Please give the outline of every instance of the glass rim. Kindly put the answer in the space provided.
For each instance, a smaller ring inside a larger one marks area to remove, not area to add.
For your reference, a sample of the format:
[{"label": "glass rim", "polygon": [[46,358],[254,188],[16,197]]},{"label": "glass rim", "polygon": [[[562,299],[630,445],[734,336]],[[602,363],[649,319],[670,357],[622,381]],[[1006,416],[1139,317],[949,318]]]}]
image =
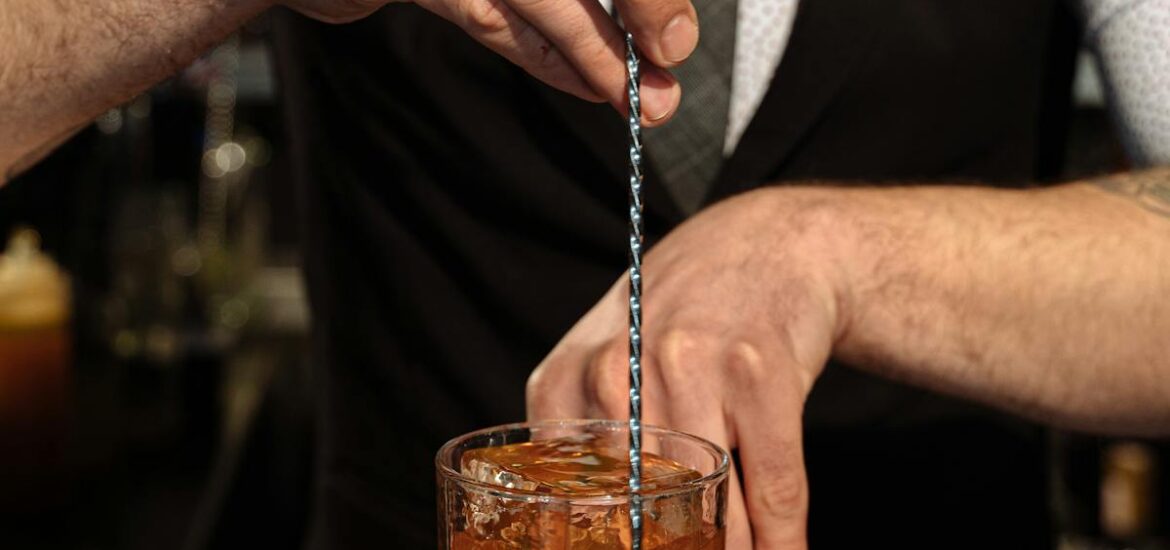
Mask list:
[{"label": "glass rim", "polygon": [[[474,479],[453,468],[443,460],[459,444],[472,438],[495,432],[524,429],[593,426],[629,431],[628,421],[601,419],[562,419],[511,423],[484,428],[460,435],[446,442],[435,454],[435,466],[439,475],[501,498],[531,497],[544,502],[561,502],[584,503],[601,501],[608,502],[628,499],[629,493],[628,485],[622,492],[611,495],[593,495],[585,496],[559,495],[517,488],[508,488]],[[684,432],[652,425],[642,425],[643,437],[648,433],[660,433],[692,442],[714,453],[718,458],[718,463],[713,471],[698,478],[673,485],[642,491],[640,496],[659,498],[702,488],[719,482],[721,478],[726,478],[730,470],[730,454],[720,446],[706,439]]]}]

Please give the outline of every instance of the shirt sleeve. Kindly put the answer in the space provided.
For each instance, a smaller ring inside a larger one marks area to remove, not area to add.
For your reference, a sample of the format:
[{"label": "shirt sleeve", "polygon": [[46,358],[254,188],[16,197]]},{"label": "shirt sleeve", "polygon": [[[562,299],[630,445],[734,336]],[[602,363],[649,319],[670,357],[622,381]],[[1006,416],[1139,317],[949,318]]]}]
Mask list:
[{"label": "shirt sleeve", "polygon": [[1111,111],[1126,149],[1135,164],[1141,166],[1170,164],[1170,0],[1078,0],[1086,26],[1086,44],[1097,58]]}]

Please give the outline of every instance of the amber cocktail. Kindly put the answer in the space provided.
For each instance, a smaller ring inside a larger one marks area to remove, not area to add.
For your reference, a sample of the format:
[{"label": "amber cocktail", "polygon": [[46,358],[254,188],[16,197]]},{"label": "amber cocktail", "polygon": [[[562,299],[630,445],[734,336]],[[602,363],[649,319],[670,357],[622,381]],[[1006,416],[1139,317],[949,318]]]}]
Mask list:
[{"label": "amber cocktail", "polygon": [[[440,548],[444,550],[619,550],[631,546],[628,507],[628,426],[622,421],[575,420],[511,425],[474,432],[448,442],[437,454]],[[727,479],[730,458],[714,444],[686,434],[653,427],[643,427],[644,550],[722,550],[724,546]]]}]

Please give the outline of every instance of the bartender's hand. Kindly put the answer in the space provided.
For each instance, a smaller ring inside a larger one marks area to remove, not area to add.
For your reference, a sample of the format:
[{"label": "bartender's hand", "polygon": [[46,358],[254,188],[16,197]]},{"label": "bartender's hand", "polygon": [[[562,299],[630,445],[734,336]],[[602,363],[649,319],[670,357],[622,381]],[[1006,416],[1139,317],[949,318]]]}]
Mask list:
[{"label": "bartender's hand", "polygon": [[[830,354],[855,367],[931,390],[976,401],[1065,429],[1124,436],[1166,436],[1170,428],[1170,301],[1170,167],[1053,187],[1016,191],[970,186],[914,186],[880,189],[820,186],[762,189],[728,200],[698,214],[661,241],[645,259],[644,415],[647,422],[695,433],[740,452],[743,486],[733,486],[729,523],[730,549],[804,548],[807,495],[801,448],[801,414],[806,395]],[[528,405],[531,418],[627,417],[626,281],[622,280],[567,334],[529,379]]]},{"label": "bartender's hand", "polygon": [[[802,411],[807,393],[826,362],[837,327],[837,304],[832,285],[835,260],[816,226],[821,215],[815,205],[796,210],[764,191],[743,195],[717,205],[690,219],[657,245],[644,261],[644,422],[700,435],[740,454],[743,479],[732,478],[728,525],[728,549],[805,549],[808,496],[802,453]],[[586,316],[575,325],[530,377],[527,396],[529,419],[628,417],[627,279],[623,276]]]},{"label": "bartender's hand", "polygon": [[[590,101],[605,101],[625,113],[625,73],[624,34],[596,0],[414,0],[422,7],[456,24],[475,39],[551,86]],[[664,69],[678,65],[690,55],[698,41],[697,15],[689,0],[616,0],[617,7],[648,63],[641,64],[643,123],[651,127],[664,123],[677,107],[682,94],[677,81]],[[352,21],[368,15],[388,2],[384,0],[284,0],[287,5],[315,18],[331,22]]]}]

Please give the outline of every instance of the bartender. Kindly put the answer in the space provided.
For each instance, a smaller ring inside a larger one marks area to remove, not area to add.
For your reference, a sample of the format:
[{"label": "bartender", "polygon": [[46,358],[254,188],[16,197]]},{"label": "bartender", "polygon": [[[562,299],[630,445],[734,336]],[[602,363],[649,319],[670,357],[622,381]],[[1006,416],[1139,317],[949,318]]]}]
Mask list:
[{"label": "bartender", "polygon": [[[736,550],[891,545],[907,548],[1043,547],[1049,543],[1041,423],[1108,434],[1167,434],[1170,419],[1170,170],[1140,167],[1170,163],[1170,0],[980,0],[699,0],[618,0],[617,8],[649,63],[642,82],[648,158],[646,227],[653,247],[645,262],[645,419],[717,441],[738,452],[739,468],[731,490],[728,547]],[[381,0],[288,0],[275,18],[277,63],[304,215],[305,252],[319,378],[321,439],[312,546],[319,549],[424,548],[435,545],[431,456],[443,440],[471,429],[525,417],[534,417],[625,416],[624,151],[622,36],[603,5],[587,0],[428,0],[384,7]],[[169,76],[246,21],[274,6],[274,0],[95,0],[87,2],[4,2],[0,14],[0,175],[15,178],[100,113]],[[1081,36],[1097,52],[1134,171],[1038,188],[1034,183],[1052,177],[1069,93],[1070,62]]]}]

